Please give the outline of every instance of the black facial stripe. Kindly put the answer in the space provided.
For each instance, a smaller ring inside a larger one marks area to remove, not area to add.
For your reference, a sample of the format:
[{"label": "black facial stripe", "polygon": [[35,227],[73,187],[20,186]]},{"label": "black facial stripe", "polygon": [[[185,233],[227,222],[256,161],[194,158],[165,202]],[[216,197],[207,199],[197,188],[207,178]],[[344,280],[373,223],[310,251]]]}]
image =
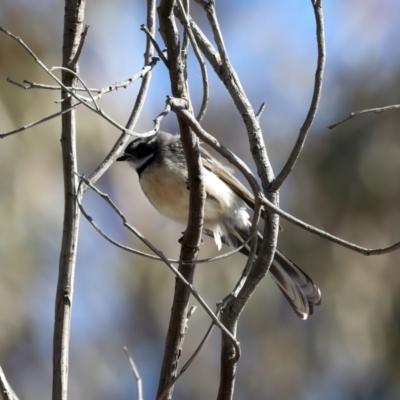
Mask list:
[{"label": "black facial stripe", "polygon": [[[136,170],[140,178],[142,172],[151,164],[155,157],[155,153],[153,151],[153,154],[148,154],[148,159],[141,165]],[[144,158],[146,157],[142,157],[140,158]]]},{"label": "black facial stripe", "polygon": [[129,143],[125,150],[125,155],[127,155],[133,162],[136,167],[136,170],[140,178],[141,173],[153,162],[158,152],[158,144],[155,137],[153,138],[138,138]]}]

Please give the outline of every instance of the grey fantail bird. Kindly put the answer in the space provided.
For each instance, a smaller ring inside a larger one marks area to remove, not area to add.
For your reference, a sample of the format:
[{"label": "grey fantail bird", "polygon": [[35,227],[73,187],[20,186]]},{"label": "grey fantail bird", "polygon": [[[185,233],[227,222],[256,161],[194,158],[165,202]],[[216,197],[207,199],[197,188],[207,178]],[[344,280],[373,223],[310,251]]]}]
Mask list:
[{"label": "grey fantail bird", "polygon": [[[125,161],[137,171],[141,187],[149,200],[159,212],[182,224],[187,225],[189,210],[189,196],[187,167],[180,136],[160,131],[156,136],[135,139],[129,143],[121,157],[116,161]],[[204,210],[204,233],[213,237],[218,248],[224,243],[236,248],[248,239],[251,229],[251,224],[246,205],[254,209],[254,196],[219,162],[201,147],[201,154],[204,171],[204,180],[206,195]],[[316,284],[299,267],[280,251],[276,250],[274,259],[270,268],[270,274],[287,299],[295,312],[300,318],[305,319],[313,313],[313,307],[321,303],[321,293]],[[247,256],[249,255],[249,247],[245,246],[239,251]],[[258,237],[262,239],[261,232]]]}]

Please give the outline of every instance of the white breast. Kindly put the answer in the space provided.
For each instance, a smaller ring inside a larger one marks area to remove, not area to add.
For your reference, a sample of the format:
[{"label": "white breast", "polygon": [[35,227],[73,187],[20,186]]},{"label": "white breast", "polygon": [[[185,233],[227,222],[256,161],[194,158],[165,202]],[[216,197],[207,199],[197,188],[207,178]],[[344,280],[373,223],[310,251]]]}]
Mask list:
[{"label": "white breast", "polygon": [[[149,166],[142,174],[140,180],[141,187],[151,203],[161,213],[181,224],[186,225],[187,223],[189,211],[189,192],[186,181],[187,177],[184,173],[180,173],[175,166],[166,164],[162,166]],[[218,248],[222,247],[220,237],[236,225],[243,227],[249,224],[249,217],[240,198],[222,181],[214,174],[207,170],[204,170],[204,179],[206,187],[206,191],[209,195],[206,200],[204,212],[204,228],[213,232]]]}]

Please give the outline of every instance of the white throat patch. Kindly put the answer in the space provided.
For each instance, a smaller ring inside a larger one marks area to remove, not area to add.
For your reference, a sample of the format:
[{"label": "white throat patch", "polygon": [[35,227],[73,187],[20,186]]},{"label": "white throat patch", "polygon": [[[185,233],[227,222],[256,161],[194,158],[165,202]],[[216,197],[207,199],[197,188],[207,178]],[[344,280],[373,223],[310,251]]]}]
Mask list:
[{"label": "white throat patch", "polygon": [[137,160],[129,160],[129,162],[134,169],[137,170],[141,168],[146,162],[154,156],[154,153],[151,153],[145,157]]}]

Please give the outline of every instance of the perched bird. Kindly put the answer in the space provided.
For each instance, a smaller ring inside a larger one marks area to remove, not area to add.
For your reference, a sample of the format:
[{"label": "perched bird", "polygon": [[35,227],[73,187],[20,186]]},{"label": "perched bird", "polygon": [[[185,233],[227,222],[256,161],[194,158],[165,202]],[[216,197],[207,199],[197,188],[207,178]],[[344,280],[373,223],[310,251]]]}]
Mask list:
[{"label": "perched bird", "polygon": [[[159,212],[183,225],[187,224],[189,212],[189,192],[187,167],[180,136],[160,131],[156,136],[135,139],[129,143],[121,157],[116,161],[125,161],[137,171],[142,189],[148,199]],[[204,210],[204,232],[214,238],[216,244],[219,250],[224,242],[232,247],[237,247],[249,238],[251,227],[250,218],[246,207],[254,208],[254,196],[219,162],[201,147],[201,154],[204,171],[204,180],[206,195]],[[274,259],[270,268],[270,274],[289,302],[294,311],[300,318],[305,319],[313,313],[313,307],[321,303],[321,293],[316,284],[299,267],[280,251],[276,250]],[[250,249],[246,246],[239,251],[248,257]],[[260,231],[259,238],[263,239]]]}]

